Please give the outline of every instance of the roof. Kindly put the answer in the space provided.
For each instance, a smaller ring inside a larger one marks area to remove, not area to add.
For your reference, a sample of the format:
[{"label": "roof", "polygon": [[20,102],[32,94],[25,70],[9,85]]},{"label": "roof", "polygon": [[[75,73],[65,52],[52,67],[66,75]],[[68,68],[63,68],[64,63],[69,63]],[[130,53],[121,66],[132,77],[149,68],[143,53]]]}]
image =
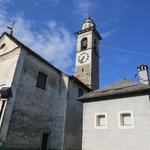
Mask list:
[{"label": "roof", "polygon": [[98,37],[101,41],[102,39],[102,37],[101,36],[94,26],[91,26],[91,27],[81,30],[77,32],[75,32],[76,36],[89,31],[94,31],[94,32]]},{"label": "roof", "polygon": [[92,91],[91,88],[90,88],[83,83],[82,81],[75,77],[75,76],[72,75],[68,77],[71,77],[69,78],[76,82],[81,86],[85,88],[88,92]]},{"label": "roof", "polygon": [[84,95],[78,99],[80,101],[84,103],[85,102],[90,102],[95,101],[106,100],[118,98],[134,96],[139,95],[149,94],[150,92],[150,86],[148,85],[147,85],[140,83],[133,83],[132,81],[126,80],[122,80],[120,81],[119,81],[104,88],[103,88],[96,90]]},{"label": "roof", "polygon": [[91,17],[89,16],[84,22],[82,26],[82,30],[89,28],[94,26],[96,29],[96,25]]},{"label": "roof", "polygon": [[[51,64],[46,60],[42,57],[26,46],[13,36],[9,34],[6,32],[4,32],[0,37],[0,38],[4,36],[5,35],[10,38],[10,39],[21,47],[32,55],[36,57],[41,61],[54,69],[55,69],[58,73],[63,74],[61,73],[66,74],[64,73],[60,70]],[[92,90],[81,81],[75,77],[76,76],[65,74],[71,79],[72,79],[80,85],[89,91],[90,91]]]},{"label": "roof", "polygon": [[26,46],[13,36],[9,34],[6,32],[4,32],[1,36],[0,38],[5,35],[10,38],[10,39],[21,47],[25,50],[29,52],[31,54],[39,59],[43,62],[48,65],[54,69],[58,72],[60,73],[63,71],[61,71],[57,68],[52,65],[46,60],[42,57]]}]

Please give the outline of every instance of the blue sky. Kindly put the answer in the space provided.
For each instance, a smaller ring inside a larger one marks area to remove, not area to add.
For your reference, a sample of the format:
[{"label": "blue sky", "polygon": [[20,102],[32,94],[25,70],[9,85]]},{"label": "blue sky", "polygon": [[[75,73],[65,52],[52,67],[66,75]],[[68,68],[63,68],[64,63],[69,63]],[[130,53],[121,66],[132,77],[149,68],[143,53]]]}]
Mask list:
[{"label": "blue sky", "polygon": [[38,53],[50,62],[65,72],[72,74],[74,73],[75,52],[76,46],[76,40],[73,32],[79,31],[84,20],[90,14],[93,18],[97,26],[97,29],[103,38],[100,44],[100,86],[104,86],[112,83],[118,80],[125,79],[136,81],[138,79],[134,79],[134,75],[137,71],[136,67],[140,64],[147,64],[150,66],[150,17],[150,1],[146,0],[142,1],[138,0],[71,0],[0,0],[0,33],[7,31],[6,26],[11,24],[12,20],[16,17],[17,22],[14,29],[14,36]]}]

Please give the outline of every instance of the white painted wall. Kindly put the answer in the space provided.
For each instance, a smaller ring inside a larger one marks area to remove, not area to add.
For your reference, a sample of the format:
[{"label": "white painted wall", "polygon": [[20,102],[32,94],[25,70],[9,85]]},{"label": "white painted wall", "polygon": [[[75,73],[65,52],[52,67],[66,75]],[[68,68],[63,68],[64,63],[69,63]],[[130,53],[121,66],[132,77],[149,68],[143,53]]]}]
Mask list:
[{"label": "white painted wall", "polygon": [[16,92],[18,85],[20,75],[19,75],[22,69],[22,66],[23,60],[18,58],[22,56],[20,56],[20,49],[17,44],[16,44],[12,41],[6,36],[3,36],[0,40],[0,46],[5,43],[7,45],[2,49],[0,49],[0,88],[5,87],[12,87],[13,97],[7,100],[7,104],[4,111],[3,115],[1,119],[0,137],[1,138],[4,140],[5,140],[7,133],[11,116],[15,100]]},{"label": "white painted wall", "polygon": [[1,39],[0,40],[0,45],[4,44],[5,42],[6,46],[2,49],[0,49],[0,88],[3,87],[11,87],[12,82],[14,75],[18,59],[20,51],[20,50],[17,45],[13,42],[6,36],[5,36]]},{"label": "white painted wall", "polygon": [[[144,95],[146,96],[141,96],[124,98],[118,99],[108,100],[93,102],[84,103],[83,120],[83,134],[82,149],[85,150],[92,150],[90,149],[98,150],[102,149],[103,150],[146,150],[150,149],[150,141],[149,143],[150,135],[150,100],[148,95]],[[119,128],[118,117],[118,112],[122,112],[123,111],[132,111],[133,115],[134,127],[129,129],[123,129]],[[103,112],[107,113],[107,128],[105,129],[97,129],[94,127],[95,119],[95,114],[98,113],[103,113]]]}]

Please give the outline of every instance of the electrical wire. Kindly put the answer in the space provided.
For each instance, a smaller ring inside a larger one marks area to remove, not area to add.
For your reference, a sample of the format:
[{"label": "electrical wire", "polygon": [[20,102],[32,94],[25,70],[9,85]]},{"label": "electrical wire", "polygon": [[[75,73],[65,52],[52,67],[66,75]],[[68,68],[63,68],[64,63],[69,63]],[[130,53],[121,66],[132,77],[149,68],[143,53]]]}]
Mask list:
[{"label": "electrical wire", "polygon": [[132,54],[144,56],[150,57],[150,54],[146,53],[139,52],[135,51],[131,51],[126,49],[121,49],[115,48],[108,46],[101,46],[102,48],[106,48],[108,50],[112,50],[124,53]]}]

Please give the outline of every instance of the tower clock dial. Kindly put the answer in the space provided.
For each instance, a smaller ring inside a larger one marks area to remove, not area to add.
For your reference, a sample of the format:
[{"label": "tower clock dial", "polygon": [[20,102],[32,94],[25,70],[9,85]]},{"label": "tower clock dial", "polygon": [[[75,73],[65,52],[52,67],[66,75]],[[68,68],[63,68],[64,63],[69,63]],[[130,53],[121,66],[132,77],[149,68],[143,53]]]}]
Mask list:
[{"label": "tower clock dial", "polygon": [[80,63],[84,63],[88,61],[89,59],[89,54],[86,52],[81,53],[78,57],[78,62]]}]

